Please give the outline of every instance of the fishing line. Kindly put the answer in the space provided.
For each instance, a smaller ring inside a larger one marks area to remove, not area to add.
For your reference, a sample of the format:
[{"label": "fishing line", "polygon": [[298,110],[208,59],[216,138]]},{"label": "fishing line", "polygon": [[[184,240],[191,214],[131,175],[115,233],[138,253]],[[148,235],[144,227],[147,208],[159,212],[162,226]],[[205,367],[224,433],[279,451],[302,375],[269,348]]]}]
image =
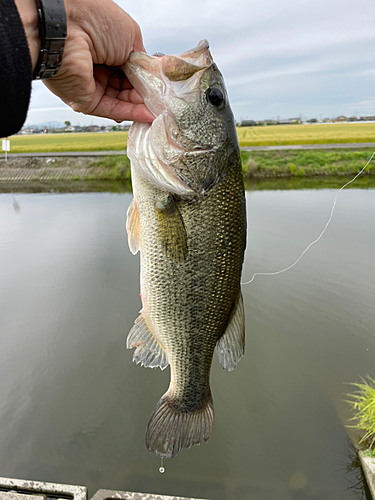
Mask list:
[{"label": "fishing line", "polygon": [[363,168],[356,174],[354,178],[349,181],[340,188],[337,193],[333,203],[329,218],[324,228],[318,237],[307,246],[294,263],[283,269],[279,271],[273,272],[261,272],[255,273],[249,281],[242,283],[241,281],[241,285],[246,285],[251,283],[255,278],[257,276],[263,275],[264,276],[272,276],[280,274],[285,272],[289,270],[295,266],[312,246],[320,240],[326,231],[329,225],[332,220],[334,211],[336,206],[337,199],[341,191],[346,187],[357,179],[363,172],[369,164],[374,156],[375,154],[375,150],[374,152]]}]

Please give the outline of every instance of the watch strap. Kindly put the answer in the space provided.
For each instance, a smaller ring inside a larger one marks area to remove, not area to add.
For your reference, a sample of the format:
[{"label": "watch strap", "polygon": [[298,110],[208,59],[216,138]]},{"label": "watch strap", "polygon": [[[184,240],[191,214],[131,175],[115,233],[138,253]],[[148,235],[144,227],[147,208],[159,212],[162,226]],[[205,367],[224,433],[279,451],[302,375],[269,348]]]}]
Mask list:
[{"label": "watch strap", "polygon": [[65,42],[67,35],[67,27],[66,14],[63,0],[35,0],[38,13],[39,33],[41,41],[41,48],[36,66],[33,75],[33,79],[45,79],[50,78],[56,75],[61,65]]}]

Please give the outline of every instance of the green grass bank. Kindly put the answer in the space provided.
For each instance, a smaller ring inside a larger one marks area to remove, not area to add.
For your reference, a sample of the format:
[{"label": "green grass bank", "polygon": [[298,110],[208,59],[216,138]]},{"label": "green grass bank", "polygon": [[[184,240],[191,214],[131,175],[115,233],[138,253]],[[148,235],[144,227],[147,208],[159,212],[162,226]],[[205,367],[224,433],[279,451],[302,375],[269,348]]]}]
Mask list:
[{"label": "green grass bank", "polygon": [[[268,177],[303,177],[326,176],[338,176],[353,175],[359,172],[364,166],[372,155],[373,150],[369,148],[361,149],[307,150],[263,151],[241,152],[242,166],[245,179]],[[375,174],[375,161],[373,160],[366,168],[365,172],[368,174]]]},{"label": "green grass bank", "polygon": [[[373,150],[365,148],[360,150],[347,149],[325,150],[315,150],[263,151],[241,152],[242,168],[245,181],[249,181],[259,178],[286,177],[291,178],[333,176],[352,176],[359,172],[371,157]],[[99,178],[113,180],[130,180],[130,162],[126,156],[113,156],[92,162],[90,166],[102,169]],[[365,173],[370,174],[375,174],[375,158],[366,168]]]},{"label": "green grass bank", "polygon": [[[289,179],[295,183],[300,179],[316,179],[316,183],[324,183],[324,177],[352,177],[362,169],[374,151],[368,147],[359,149],[309,150],[282,150],[241,152],[242,167],[245,182],[254,184],[258,180],[271,179]],[[59,181],[63,180],[84,181],[130,181],[130,161],[126,155],[119,156],[93,157],[73,157],[65,158],[61,157],[51,158],[47,157],[27,158],[12,157],[8,161],[0,160],[0,182],[27,181]],[[375,158],[366,168],[362,178],[368,178],[375,173]]]}]

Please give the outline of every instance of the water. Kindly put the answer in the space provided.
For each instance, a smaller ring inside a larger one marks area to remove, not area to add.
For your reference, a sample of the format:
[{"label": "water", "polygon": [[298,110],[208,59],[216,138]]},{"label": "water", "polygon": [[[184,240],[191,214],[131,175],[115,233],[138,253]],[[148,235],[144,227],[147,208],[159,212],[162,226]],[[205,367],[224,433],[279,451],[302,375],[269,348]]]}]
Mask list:
[{"label": "water", "polygon": [[[168,371],[146,369],[131,362],[132,352],[125,349],[125,338],[140,310],[138,258],[129,253],[125,231],[125,214],[132,195],[125,193],[15,194],[18,208],[11,193],[0,194],[0,476],[88,485],[90,495],[100,488],[159,493],[222,500],[285,500],[306,499],[337,500],[362,498],[355,485],[358,471],[349,472],[354,455],[343,423],[350,416],[344,395],[352,389],[346,383],[368,374],[375,378],[375,310],[374,305],[375,198],[373,189],[352,189],[341,193],[330,229],[293,270],[275,277],[256,277],[253,283],[243,287],[247,323],[245,356],[233,372],[225,373],[214,358],[211,381],[215,408],[215,427],[208,443],[182,452],[176,459],[164,461],[165,473],[159,473],[160,459],[146,450],[143,436],[151,412],[168,385]],[[320,232],[329,214],[335,194],[334,190],[265,190],[247,192],[249,232],[243,280],[249,279],[254,272],[279,270],[289,265]]]}]

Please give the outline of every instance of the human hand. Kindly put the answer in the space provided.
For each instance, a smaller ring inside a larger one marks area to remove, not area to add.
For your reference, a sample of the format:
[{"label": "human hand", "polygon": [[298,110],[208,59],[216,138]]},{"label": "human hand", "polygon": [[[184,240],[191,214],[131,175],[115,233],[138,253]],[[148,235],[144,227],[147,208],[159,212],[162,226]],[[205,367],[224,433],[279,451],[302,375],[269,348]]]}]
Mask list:
[{"label": "human hand", "polygon": [[[97,116],[109,118],[119,122],[126,120],[150,122],[155,118],[144,104],[142,98],[132,86],[121,69],[131,51],[145,51],[139,26],[130,16],[111,0],[65,0],[68,33],[61,66],[56,76],[44,81],[45,85],[75,111]],[[29,42],[34,40],[28,33],[24,22],[25,29],[27,34],[34,68],[38,53],[33,57],[33,50],[36,45]],[[22,16],[19,4],[29,4],[31,0],[15,0]],[[35,35],[35,27],[29,22],[33,29]]]}]

